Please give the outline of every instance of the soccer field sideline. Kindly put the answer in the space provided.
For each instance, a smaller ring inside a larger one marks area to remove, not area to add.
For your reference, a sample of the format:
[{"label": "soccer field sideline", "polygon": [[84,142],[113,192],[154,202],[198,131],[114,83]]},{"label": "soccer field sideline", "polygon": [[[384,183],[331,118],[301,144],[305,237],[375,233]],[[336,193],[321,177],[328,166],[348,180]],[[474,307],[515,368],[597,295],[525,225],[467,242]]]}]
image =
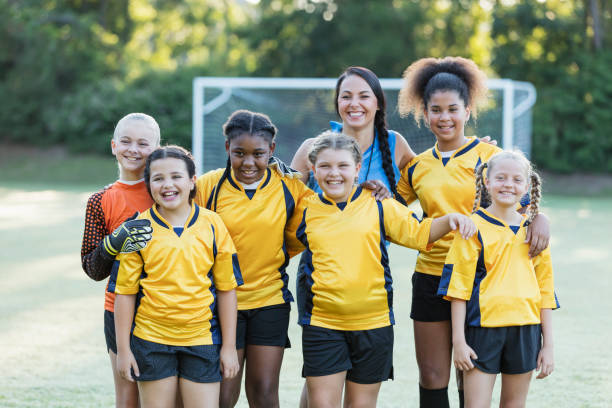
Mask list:
[{"label": "soccer field sideline", "polygon": [[[0,186],[0,272],[3,283],[0,287],[0,345],[3,351],[0,362],[4,368],[0,381],[0,407],[111,407],[114,401],[110,364],[106,355],[102,328],[104,284],[91,281],[80,269],[79,255],[85,204],[89,192],[70,190],[25,191]],[[549,379],[533,381],[527,406],[546,407],[609,407],[612,399],[612,363],[606,356],[612,332],[611,301],[609,294],[611,290],[612,256],[608,239],[612,223],[608,214],[612,204],[612,198],[587,199],[550,196],[544,198],[544,210],[552,220],[552,252],[557,291],[562,308],[554,313],[556,370]],[[395,344],[395,381],[384,383],[379,398],[379,407],[418,407],[418,376],[414,354],[411,322],[409,316],[411,289],[410,280],[416,252],[393,245],[389,254],[394,278]],[[280,386],[281,406],[296,407],[301,389],[301,339],[294,306],[290,327],[291,348],[285,354]],[[456,389],[453,378],[449,391],[452,406],[456,406]],[[294,288],[296,259],[290,265],[290,288]],[[237,407],[248,407],[244,394]]]}]

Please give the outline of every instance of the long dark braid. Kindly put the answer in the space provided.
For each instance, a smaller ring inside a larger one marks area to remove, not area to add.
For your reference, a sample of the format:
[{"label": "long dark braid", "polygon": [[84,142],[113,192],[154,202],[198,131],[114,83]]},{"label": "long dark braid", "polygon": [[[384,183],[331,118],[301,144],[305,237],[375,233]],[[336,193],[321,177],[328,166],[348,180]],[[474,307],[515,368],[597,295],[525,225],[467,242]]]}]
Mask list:
[{"label": "long dark braid", "polygon": [[374,126],[377,132],[382,159],[382,166],[389,183],[391,191],[396,200],[405,205],[407,205],[404,199],[398,194],[393,166],[393,159],[388,140],[388,133],[386,119],[386,99],[379,80],[377,76],[369,69],[362,67],[353,66],[346,69],[340,76],[337,81],[335,93],[335,104],[336,112],[339,116],[338,101],[339,91],[342,83],[349,75],[356,75],[363,79],[370,87],[377,100],[378,109],[375,115]]}]

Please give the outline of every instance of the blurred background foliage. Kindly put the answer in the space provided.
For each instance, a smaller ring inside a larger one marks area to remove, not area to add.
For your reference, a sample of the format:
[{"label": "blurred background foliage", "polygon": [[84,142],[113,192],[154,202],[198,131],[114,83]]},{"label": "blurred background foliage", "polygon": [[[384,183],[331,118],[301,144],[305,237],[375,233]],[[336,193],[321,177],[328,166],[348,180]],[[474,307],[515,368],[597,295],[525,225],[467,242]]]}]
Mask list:
[{"label": "blurred background foliage", "polygon": [[612,2],[608,0],[373,0],[369,1],[325,0],[0,0],[0,141],[41,146],[64,145],[76,152],[107,152],[111,132],[119,117],[131,111],[148,112],[159,120],[164,141],[190,146],[192,77],[205,75],[234,76],[335,77],[349,64],[371,67],[380,77],[399,77],[409,64],[420,57],[458,55],[472,58],[491,76],[532,82],[539,92],[533,118],[533,157],[539,167],[560,172],[581,171],[612,172],[612,113]]}]

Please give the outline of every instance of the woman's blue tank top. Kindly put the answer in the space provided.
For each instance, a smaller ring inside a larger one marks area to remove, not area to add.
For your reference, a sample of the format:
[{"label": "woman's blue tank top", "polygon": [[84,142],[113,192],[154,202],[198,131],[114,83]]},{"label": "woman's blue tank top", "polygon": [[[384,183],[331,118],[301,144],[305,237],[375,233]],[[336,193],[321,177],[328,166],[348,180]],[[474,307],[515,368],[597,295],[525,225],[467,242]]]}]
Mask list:
[{"label": "woman's blue tank top", "polygon": [[[375,129],[375,136],[372,144],[362,155],[362,163],[358,178],[358,183],[360,184],[367,180],[379,180],[383,182],[389,191],[391,191],[390,183],[383,168],[382,154],[380,150],[378,136]],[[388,130],[388,141],[392,159],[392,163],[396,184],[399,180],[400,176],[400,171],[395,162],[395,157],[396,135],[394,131]],[[313,175],[312,171],[310,171],[308,182],[308,186],[317,193],[321,193],[322,191]],[[333,132],[342,132],[342,124],[331,120],[330,125]]]}]

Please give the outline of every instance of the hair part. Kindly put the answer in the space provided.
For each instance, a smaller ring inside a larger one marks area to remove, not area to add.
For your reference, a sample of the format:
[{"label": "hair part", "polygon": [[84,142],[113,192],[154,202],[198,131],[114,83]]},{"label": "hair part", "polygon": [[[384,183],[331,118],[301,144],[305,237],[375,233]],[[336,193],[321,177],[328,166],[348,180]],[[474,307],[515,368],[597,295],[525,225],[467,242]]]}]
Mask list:
[{"label": "hair part", "polygon": [[398,108],[401,116],[405,117],[411,114],[419,126],[420,120],[427,109],[431,96],[438,91],[455,91],[463,101],[466,108],[469,108],[473,117],[477,118],[478,108],[486,99],[488,91],[485,74],[472,60],[460,57],[446,57],[441,59],[435,58],[423,58],[410,65],[403,74],[404,83],[398,98]]},{"label": "hair part", "polygon": [[113,136],[113,140],[117,141],[120,136],[120,133],[124,126],[129,123],[136,122],[141,122],[142,125],[148,127],[152,131],[155,138],[155,145],[160,145],[161,134],[159,125],[153,117],[144,113],[129,113],[120,119],[117,123],[114,130]]},{"label": "hair part", "polygon": [[539,212],[539,207],[541,199],[541,179],[535,170],[532,164],[520,150],[507,150],[498,153],[491,157],[488,162],[483,163],[475,169],[476,181],[476,196],[472,212],[475,212],[479,207],[483,206],[491,200],[484,181],[493,170],[497,163],[503,160],[514,160],[520,163],[525,168],[526,181],[528,184],[528,190],[530,201],[528,212],[528,223],[532,222]]},{"label": "hair part", "polygon": [[326,149],[341,150],[345,150],[351,153],[356,165],[360,163],[362,158],[360,148],[358,144],[354,138],[343,134],[332,131],[325,131],[316,137],[310,148],[308,155],[309,160],[313,166],[315,165],[319,154]]},{"label": "hair part", "polygon": [[388,132],[386,118],[386,98],[380,81],[373,71],[363,67],[355,66],[351,66],[344,71],[339,77],[336,84],[334,102],[336,113],[340,116],[338,103],[338,99],[341,85],[346,78],[353,75],[360,77],[368,84],[377,100],[377,110],[374,117],[374,126],[379,143],[382,160],[382,166],[389,183],[391,191],[395,198],[403,204],[406,204],[402,197],[398,194],[393,166],[393,159],[388,140]]},{"label": "hair part", "polygon": [[[154,161],[169,158],[173,158],[181,160],[185,163],[188,175],[190,179],[194,177],[196,173],[194,160],[190,152],[186,149],[177,145],[167,145],[154,150],[147,159],[144,172],[144,177],[147,189],[150,195],[152,196],[150,187],[151,165]],[[196,187],[194,183],[194,188],[190,191],[189,198],[190,205],[196,194]]]},{"label": "hair part", "polygon": [[268,116],[262,113],[259,113],[246,110],[237,110],[231,114],[223,125],[223,133],[228,141],[245,134],[252,136],[257,136],[262,137],[271,145],[274,143],[277,129]]}]

